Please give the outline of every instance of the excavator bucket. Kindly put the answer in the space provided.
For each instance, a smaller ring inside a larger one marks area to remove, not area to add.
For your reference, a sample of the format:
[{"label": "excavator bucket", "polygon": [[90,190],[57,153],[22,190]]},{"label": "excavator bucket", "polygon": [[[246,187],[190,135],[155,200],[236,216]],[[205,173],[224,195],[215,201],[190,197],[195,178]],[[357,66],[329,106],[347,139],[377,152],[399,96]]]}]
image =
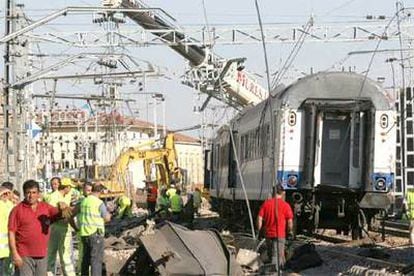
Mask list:
[{"label": "excavator bucket", "polygon": [[[237,263],[234,257],[228,250],[218,233],[211,231],[190,230],[182,226],[168,222],[167,221],[161,228],[157,229],[153,235],[142,236],[140,239],[142,245],[137,251],[135,255],[136,261],[134,266],[136,275],[144,274],[177,275],[242,275],[242,269]],[[125,270],[120,273],[129,273]]]}]

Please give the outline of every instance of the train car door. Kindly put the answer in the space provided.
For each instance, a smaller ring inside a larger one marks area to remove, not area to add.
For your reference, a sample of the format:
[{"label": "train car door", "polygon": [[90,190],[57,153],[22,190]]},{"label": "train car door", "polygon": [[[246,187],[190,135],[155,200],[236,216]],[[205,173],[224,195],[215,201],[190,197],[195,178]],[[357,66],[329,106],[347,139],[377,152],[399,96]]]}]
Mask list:
[{"label": "train car door", "polygon": [[322,185],[331,185],[348,187],[349,183],[350,145],[350,134],[351,126],[350,128],[351,119],[349,114],[332,112],[325,112],[323,118],[323,122],[321,142],[321,166],[320,170],[321,182]]}]

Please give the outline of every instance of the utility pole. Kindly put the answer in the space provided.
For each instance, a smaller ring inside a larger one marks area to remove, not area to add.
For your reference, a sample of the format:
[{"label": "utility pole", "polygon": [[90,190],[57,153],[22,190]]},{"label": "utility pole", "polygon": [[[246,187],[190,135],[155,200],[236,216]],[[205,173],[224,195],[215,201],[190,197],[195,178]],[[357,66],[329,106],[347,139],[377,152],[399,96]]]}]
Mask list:
[{"label": "utility pole", "polygon": [[[4,178],[16,184],[17,189],[21,192],[21,188],[19,184],[25,179],[29,177],[33,177],[33,166],[29,164],[32,157],[30,153],[32,148],[29,144],[29,135],[28,126],[32,123],[28,121],[32,111],[29,103],[27,91],[31,88],[13,88],[11,84],[20,78],[24,78],[30,74],[29,64],[27,60],[29,43],[25,37],[18,37],[5,43],[4,68],[3,105],[4,123],[4,151],[5,174]],[[15,5],[14,0],[6,0],[5,23],[5,33],[6,35],[24,27],[24,15],[22,9],[24,5]]]},{"label": "utility pole", "polygon": [[[3,103],[4,125],[4,137],[3,135],[4,143],[4,151],[3,151],[5,163],[5,170],[4,170],[6,174],[4,178],[11,181],[10,155],[9,153],[10,147],[10,115],[9,117],[10,103],[9,99],[10,93],[9,85],[10,83],[10,43],[8,40],[5,44],[4,67],[4,73],[3,96]],[[14,2],[13,0],[6,0],[5,15],[5,36],[11,33],[12,14],[13,10]]]}]

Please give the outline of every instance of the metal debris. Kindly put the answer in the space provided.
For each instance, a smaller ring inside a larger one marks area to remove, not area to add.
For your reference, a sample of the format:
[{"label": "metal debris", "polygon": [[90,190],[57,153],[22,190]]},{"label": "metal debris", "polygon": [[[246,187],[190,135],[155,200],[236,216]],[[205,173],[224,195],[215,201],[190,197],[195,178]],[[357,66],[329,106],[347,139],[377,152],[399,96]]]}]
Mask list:
[{"label": "metal debris", "polygon": [[361,266],[355,265],[354,265],[346,272],[340,275],[353,276],[365,275],[368,276],[398,276],[403,274],[396,272],[389,272],[385,270],[387,269],[373,269]]},{"label": "metal debris", "polygon": [[155,231],[154,235],[140,236],[141,245],[121,271],[121,275],[138,275],[147,274],[152,275],[156,273],[162,275],[244,275],[240,266],[236,261],[235,258],[229,251],[218,233],[214,231],[206,231],[190,230],[184,227],[167,221],[165,224]]}]

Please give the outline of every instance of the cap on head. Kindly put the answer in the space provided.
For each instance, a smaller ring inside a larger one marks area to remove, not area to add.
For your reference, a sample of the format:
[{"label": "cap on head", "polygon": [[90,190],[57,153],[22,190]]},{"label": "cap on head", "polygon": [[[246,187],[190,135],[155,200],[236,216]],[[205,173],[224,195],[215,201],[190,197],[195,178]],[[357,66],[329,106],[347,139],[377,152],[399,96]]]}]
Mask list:
[{"label": "cap on head", "polygon": [[76,187],[73,184],[71,179],[66,177],[64,178],[62,178],[61,181],[60,185],[66,187]]}]

